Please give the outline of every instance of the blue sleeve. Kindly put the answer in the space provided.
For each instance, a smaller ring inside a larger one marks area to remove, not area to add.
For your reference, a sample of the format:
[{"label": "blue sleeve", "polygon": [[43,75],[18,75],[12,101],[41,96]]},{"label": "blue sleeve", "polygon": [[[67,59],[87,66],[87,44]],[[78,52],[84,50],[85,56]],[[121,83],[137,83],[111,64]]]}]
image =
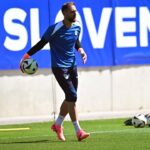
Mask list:
[{"label": "blue sleeve", "polygon": [[54,29],[54,26],[49,26],[47,30],[45,32],[42,37],[43,38],[48,42],[51,40],[51,35]]}]

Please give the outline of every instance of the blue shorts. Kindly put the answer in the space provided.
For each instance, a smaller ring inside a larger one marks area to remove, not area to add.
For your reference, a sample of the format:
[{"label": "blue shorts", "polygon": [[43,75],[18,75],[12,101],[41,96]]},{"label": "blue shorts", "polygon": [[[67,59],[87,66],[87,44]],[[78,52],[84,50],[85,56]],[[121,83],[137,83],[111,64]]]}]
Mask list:
[{"label": "blue shorts", "polygon": [[65,94],[65,100],[69,102],[76,102],[77,98],[77,94],[78,80],[77,67],[63,68],[56,67],[52,67],[52,71],[56,79],[60,86],[63,90]]}]

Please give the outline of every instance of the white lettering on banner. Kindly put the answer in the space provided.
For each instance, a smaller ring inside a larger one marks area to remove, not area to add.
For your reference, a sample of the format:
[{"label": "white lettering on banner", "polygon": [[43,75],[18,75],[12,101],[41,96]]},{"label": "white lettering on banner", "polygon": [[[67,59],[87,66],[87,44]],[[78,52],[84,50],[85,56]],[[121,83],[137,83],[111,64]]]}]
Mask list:
[{"label": "white lettering on banner", "polygon": [[39,31],[39,25],[40,25],[39,21],[39,17],[38,13],[39,15],[39,11],[36,7],[36,9],[32,9],[30,10],[30,14],[33,14],[30,16],[30,20],[31,34],[31,45],[37,44],[36,43],[39,39],[40,38]]},{"label": "white lettering on banner", "polygon": [[147,47],[148,45],[148,29],[150,32],[150,13],[147,7],[140,7],[140,19],[139,17],[140,23],[140,46],[143,47]]},{"label": "white lettering on banner", "polygon": [[[150,23],[150,13],[149,8],[145,7],[138,7],[140,8],[132,7],[116,7],[115,9],[114,7],[114,12],[113,16],[115,20],[114,19],[115,34],[113,38],[117,37],[116,38],[116,47],[120,48],[127,47],[138,47],[136,46],[147,47],[149,46],[149,42],[148,37],[149,39]],[[25,10],[18,8],[10,8],[5,12],[3,20],[4,22],[4,28],[7,33],[4,43],[5,48],[12,51],[19,51],[24,49],[28,43],[28,37],[30,34],[29,32],[31,32],[31,45],[32,47],[40,38],[40,27],[39,8],[32,8],[31,7],[29,15]],[[103,7],[98,26],[95,23],[95,17],[99,17],[97,16],[99,15],[93,16],[91,8],[87,7],[83,8],[83,13],[85,20],[85,25],[86,25],[91,42],[93,48],[96,49],[100,49],[104,48],[106,41],[107,34],[109,25],[110,25],[110,20],[112,16],[113,8],[104,8]],[[30,31],[27,30],[24,24],[25,21],[27,17],[30,17]],[[56,17],[55,21],[60,21],[60,18],[62,21],[62,15],[60,10],[56,15]],[[77,18],[81,24],[81,26],[83,26],[81,17],[78,12],[77,14]],[[42,49],[49,49],[49,45],[47,45]],[[82,38],[83,30],[81,30],[81,34],[80,39]],[[141,40],[140,41],[139,46],[138,44],[137,39]],[[138,18],[137,11],[139,11],[139,20]],[[136,27],[139,25],[139,28]]]},{"label": "white lettering on banner", "polygon": [[[31,9],[30,10],[30,22],[31,36],[31,46],[34,46],[40,39],[40,29],[39,24],[40,26],[39,17],[39,9],[37,8],[33,8]],[[43,49],[49,49],[49,44],[46,44]]]},{"label": "white lettering on banner", "polygon": [[105,41],[106,37],[106,35],[110,19],[112,10],[112,8],[103,8],[100,21],[98,29],[98,34],[96,30],[96,25],[94,24],[94,20],[92,15],[91,8],[83,8],[83,10],[84,14],[87,27],[93,47],[94,48],[103,48],[104,46]]},{"label": "white lettering on banner", "polygon": [[115,17],[116,33],[116,43],[117,41],[116,46],[119,47],[136,47],[137,45],[137,41],[136,36],[130,35],[131,36],[124,35],[124,33],[131,33],[136,32],[136,22],[134,21],[124,21],[123,19],[127,18],[125,19],[134,18],[135,20],[136,14],[136,8],[134,7],[116,7],[115,12]]},{"label": "white lettering on banner", "polygon": [[4,16],[4,27],[7,33],[11,35],[11,36],[15,36],[19,37],[17,39],[13,39],[9,36],[6,36],[5,43],[4,41],[4,46],[8,49],[14,51],[22,50],[26,45],[28,40],[28,37],[27,32],[25,27],[19,23],[13,22],[16,20],[21,21],[23,23],[25,20],[27,14],[26,13],[26,12],[21,9],[17,8],[12,8],[7,10]]}]

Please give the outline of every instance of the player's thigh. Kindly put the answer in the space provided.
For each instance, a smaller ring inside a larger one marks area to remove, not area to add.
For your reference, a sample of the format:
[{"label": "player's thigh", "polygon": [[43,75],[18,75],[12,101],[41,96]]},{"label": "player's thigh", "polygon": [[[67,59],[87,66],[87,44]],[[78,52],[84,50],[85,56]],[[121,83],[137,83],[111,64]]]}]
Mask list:
[{"label": "player's thigh", "polygon": [[72,82],[77,92],[78,84],[78,76],[77,67],[76,66],[72,68],[71,69],[71,73],[70,74]]},{"label": "player's thigh", "polygon": [[73,95],[75,96],[76,94],[76,89],[72,81],[71,76],[69,69],[70,68],[53,68],[52,70],[57,81],[65,93],[65,94],[70,96]]}]

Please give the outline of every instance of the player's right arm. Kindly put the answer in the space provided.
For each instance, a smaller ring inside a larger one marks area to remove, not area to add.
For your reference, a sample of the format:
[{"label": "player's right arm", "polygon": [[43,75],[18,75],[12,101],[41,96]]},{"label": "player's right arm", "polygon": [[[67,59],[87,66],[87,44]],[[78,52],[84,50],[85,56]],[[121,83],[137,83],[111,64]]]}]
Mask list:
[{"label": "player's right arm", "polygon": [[40,41],[33,46],[28,52],[24,54],[20,62],[21,64],[22,60],[30,58],[30,56],[31,56],[43,48],[50,40],[52,36],[51,35],[54,29],[55,25],[49,27],[48,28],[42,37]]},{"label": "player's right arm", "polygon": [[40,50],[49,42],[52,37],[51,35],[54,29],[55,25],[51,26],[49,26],[42,37],[40,41],[36,44],[25,54],[24,55],[22,59],[23,60],[29,58],[31,57],[29,56],[31,56]]},{"label": "player's right arm", "polygon": [[21,69],[21,64],[23,60],[30,58],[30,56],[31,56],[43,48],[47,43],[47,42],[44,38],[40,38],[42,39],[32,47],[28,52],[24,54],[20,62],[20,68],[23,73],[22,67]]},{"label": "player's right arm", "polygon": [[37,43],[25,54],[24,55],[22,59],[23,60],[29,58],[30,58],[30,56],[34,55],[34,54],[43,48],[47,43],[48,42],[44,39],[46,38],[43,38]]}]

